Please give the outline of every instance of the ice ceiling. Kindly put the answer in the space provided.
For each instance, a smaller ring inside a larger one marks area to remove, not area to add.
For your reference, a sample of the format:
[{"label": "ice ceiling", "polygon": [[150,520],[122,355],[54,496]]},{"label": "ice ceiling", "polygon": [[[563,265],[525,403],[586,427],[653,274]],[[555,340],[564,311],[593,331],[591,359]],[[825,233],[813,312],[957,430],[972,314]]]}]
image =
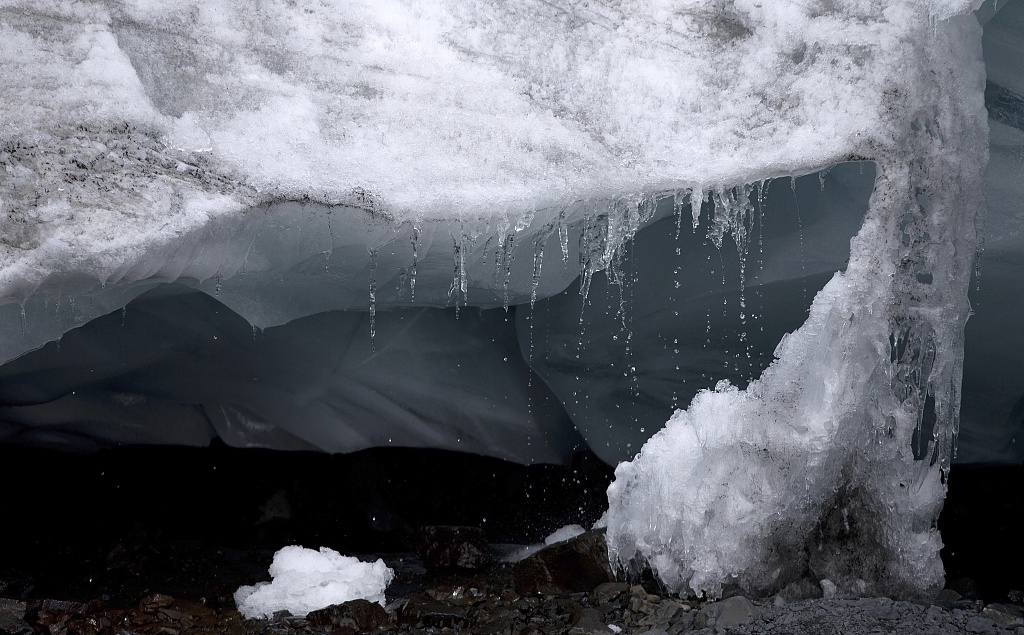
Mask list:
[{"label": "ice ceiling", "polygon": [[[640,455],[620,467],[610,495],[609,542],[620,564],[647,562],[675,589],[715,595],[728,583],[761,593],[804,577],[833,580],[842,593],[925,593],[942,581],[934,522],[960,418],[960,460],[1020,461],[1022,418],[1022,215],[1017,208],[1024,104],[1022,3],[976,8],[966,1],[625,0],[618,2],[340,0],[336,2],[4,2],[0,14],[0,107],[0,436],[13,441],[84,446],[114,442],[204,443],[217,434],[234,445],[336,451],[390,444],[459,448],[521,461],[557,461],[585,442],[610,463]],[[888,528],[806,538],[836,505]],[[976,229],[988,195],[985,256],[963,354]],[[856,571],[852,551],[877,555],[871,580]],[[737,550],[706,539],[729,531]]]}]

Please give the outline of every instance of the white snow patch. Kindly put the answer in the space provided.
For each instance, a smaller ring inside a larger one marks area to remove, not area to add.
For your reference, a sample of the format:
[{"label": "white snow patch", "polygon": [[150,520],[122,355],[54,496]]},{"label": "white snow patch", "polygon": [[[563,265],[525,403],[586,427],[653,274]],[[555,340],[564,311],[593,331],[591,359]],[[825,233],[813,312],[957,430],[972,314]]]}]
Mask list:
[{"label": "white snow patch", "polygon": [[318,551],[298,546],[287,546],[277,552],[269,569],[273,581],[259,583],[254,586],[242,586],[235,592],[235,601],[239,611],[247,618],[270,617],[277,611],[286,610],[295,616],[304,616],[317,609],[357,599],[364,599],[384,605],[386,589],[394,577],[394,572],[379,559],[372,563],[362,562],[358,558],[345,556],[324,546]]}]

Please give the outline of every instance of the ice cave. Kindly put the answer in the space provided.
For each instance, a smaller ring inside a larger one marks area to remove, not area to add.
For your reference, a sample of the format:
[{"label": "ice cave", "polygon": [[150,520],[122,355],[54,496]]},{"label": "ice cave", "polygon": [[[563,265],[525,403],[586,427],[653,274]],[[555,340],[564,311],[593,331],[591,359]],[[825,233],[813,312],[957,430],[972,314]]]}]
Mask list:
[{"label": "ice cave", "polygon": [[7,453],[42,452],[56,463],[111,448],[165,446],[344,455],[382,448],[450,452],[526,466],[571,465],[583,450],[614,472],[602,517],[611,565],[624,576],[651,573],[665,589],[685,597],[766,596],[807,579],[841,596],[933,597],[945,584],[938,516],[960,466],[1024,464],[1024,55],[1024,0],[621,0],[616,2],[456,0],[10,1],[0,4],[0,443]]}]

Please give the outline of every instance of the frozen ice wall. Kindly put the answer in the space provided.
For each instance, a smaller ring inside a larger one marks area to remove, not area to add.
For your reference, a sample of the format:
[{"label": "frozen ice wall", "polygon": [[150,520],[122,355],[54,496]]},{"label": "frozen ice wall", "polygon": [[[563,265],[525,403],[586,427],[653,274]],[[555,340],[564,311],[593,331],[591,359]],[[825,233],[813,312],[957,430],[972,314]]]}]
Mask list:
[{"label": "frozen ice wall", "polygon": [[[975,218],[982,207],[987,125],[981,102],[980,28],[973,16],[934,21],[923,8],[905,10],[904,75],[886,90],[891,137],[871,144],[879,168],[867,218],[852,243],[850,263],[816,297],[805,325],[783,339],[776,352],[777,360],[743,392],[725,383],[697,395],[687,409],[679,410],[633,461],[620,464],[609,492],[608,537],[613,560],[626,568],[647,564],[673,590],[716,597],[729,587],[755,594],[771,593],[799,580],[832,581],[842,594],[923,595],[937,592],[943,582],[937,519],[958,421],[968,287],[974,255]],[[741,196],[739,205],[716,206],[716,217],[742,231],[747,205]]]},{"label": "frozen ice wall", "polygon": [[[524,314],[575,284],[586,299],[599,270],[623,280],[624,250],[638,231],[705,219],[697,230],[718,247],[752,254],[752,224],[768,180],[808,175],[852,160],[875,167],[874,191],[845,268],[818,293],[806,322],[777,346],[775,363],[742,391],[726,385],[696,398],[618,472],[608,519],[612,555],[623,565],[646,561],[675,589],[715,595],[731,583],[758,594],[800,578],[831,579],[842,592],[926,593],[941,580],[934,525],[957,422],[967,289],[986,152],[980,29],[959,0],[808,0],[625,0],[615,3],[473,0],[79,2],[10,2],[0,6],[0,83],[0,158],[0,361],[14,360],[4,403],[19,426],[66,421],[72,430],[102,410],[116,432],[131,414],[140,375],[96,346],[98,364],[68,373],[89,390],[31,380],[64,373],[56,339],[169,283],[206,293],[256,328],[293,327],[297,337],[365,324],[370,350],[349,350],[350,337],[309,355],[335,363],[322,383],[274,368],[271,375],[308,407],[291,423],[283,403],[257,402],[255,384],[189,386],[191,439],[217,432],[263,445],[341,450],[366,439],[349,414],[409,410],[418,393],[381,390],[402,364],[394,348],[373,388],[357,392],[362,358],[388,358],[387,342],[420,340],[399,309],[423,310],[423,332],[456,341],[448,318],[426,309],[518,306],[519,343],[530,342]],[[450,421],[446,443],[468,431],[486,448],[488,422],[540,435],[544,457],[558,456],[572,440],[550,432],[551,413],[533,411],[529,390],[493,383],[470,411],[499,414],[451,421],[460,404],[430,395],[428,416],[411,416],[400,427],[412,438],[430,438],[435,423]],[[484,352],[465,369],[459,356],[424,355],[414,364],[423,375],[528,377],[522,363],[501,367],[496,358],[508,341],[473,319]],[[150,366],[158,346],[140,346],[128,357],[145,368],[175,369],[152,376],[156,396],[201,357],[171,352]],[[176,308],[173,333],[217,336]],[[215,360],[245,365],[250,347],[219,348]],[[124,400],[89,401],[109,383],[89,378],[98,367]],[[277,343],[278,358],[302,366],[291,340]],[[23,355],[48,343],[49,371]],[[585,435],[606,424],[570,412]],[[248,416],[254,405],[274,414],[274,426]],[[558,371],[536,362],[557,392]],[[812,273],[826,278],[844,254]],[[530,445],[508,453],[529,461]]]}]

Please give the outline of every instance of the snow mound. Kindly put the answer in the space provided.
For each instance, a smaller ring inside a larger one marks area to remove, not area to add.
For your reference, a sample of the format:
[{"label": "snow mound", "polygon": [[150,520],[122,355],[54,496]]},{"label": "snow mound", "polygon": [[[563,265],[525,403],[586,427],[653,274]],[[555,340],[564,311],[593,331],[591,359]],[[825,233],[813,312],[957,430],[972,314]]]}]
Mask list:
[{"label": "snow mound", "polygon": [[324,546],[318,551],[298,546],[287,546],[277,552],[269,569],[273,581],[240,587],[235,594],[235,601],[239,611],[247,618],[271,617],[277,611],[286,610],[295,616],[303,616],[315,610],[357,599],[364,599],[384,605],[385,599],[384,593],[395,574],[380,559],[372,563],[362,562],[358,558],[345,556]]}]

